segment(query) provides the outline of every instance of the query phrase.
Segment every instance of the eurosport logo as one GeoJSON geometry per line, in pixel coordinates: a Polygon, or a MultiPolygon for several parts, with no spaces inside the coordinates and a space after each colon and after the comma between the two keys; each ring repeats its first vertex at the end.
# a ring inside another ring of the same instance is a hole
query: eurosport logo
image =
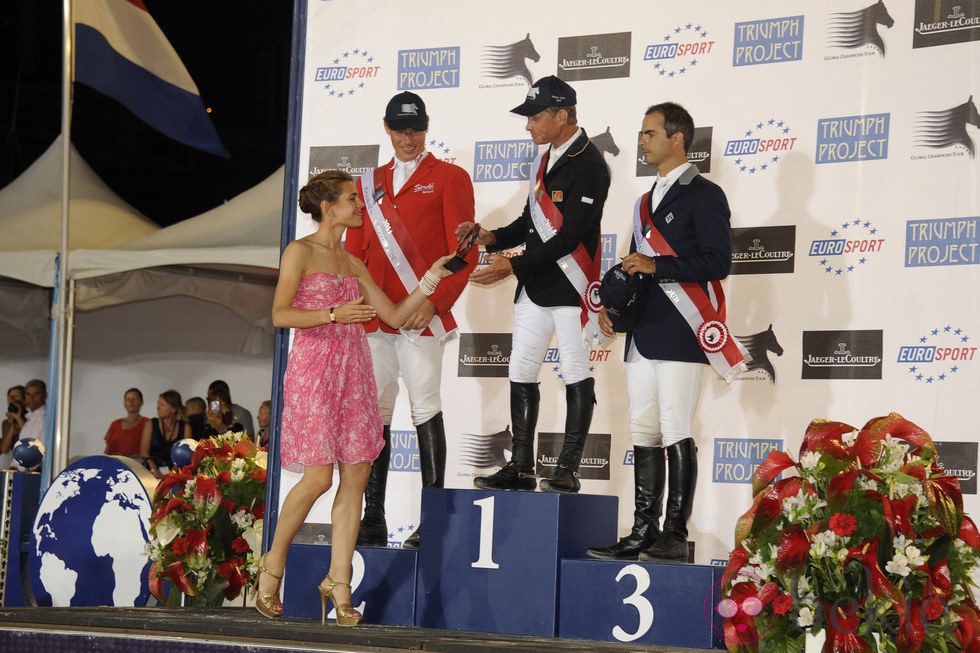
{"type": "MultiPolygon", "coordinates": [[[[687,161],[696,165],[701,173],[709,173],[711,168],[711,148],[713,132],[713,127],[695,127],[694,135],[691,147],[687,153],[687,161]]],[[[645,164],[642,155],[637,142],[637,154],[636,177],[657,176],[657,166],[645,164]]]]}
{"type": "Polygon", "coordinates": [[[688,22],[676,26],[665,34],[658,42],[647,45],[644,51],[643,61],[653,62],[652,67],[660,78],[669,79],[682,76],[695,69],[712,51],[715,41],[710,39],[708,32],[700,23],[688,22]]]}
{"type": "Polygon", "coordinates": [[[371,145],[329,146],[315,146],[310,148],[309,165],[309,173],[311,177],[327,170],[342,170],[356,177],[377,167],[380,145],[375,144],[371,145]]]}
{"type": "Polygon", "coordinates": [[[366,50],[356,48],[351,50],[347,50],[332,60],[331,65],[316,67],[314,73],[314,83],[321,85],[325,95],[338,101],[353,96],[359,91],[366,87],[366,80],[378,78],[382,66],[374,64],[374,57],[366,50]]]}
{"type": "Polygon", "coordinates": [[[871,221],[857,219],[841,223],[840,227],[832,230],[827,239],[815,239],[811,242],[808,255],[816,260],[825,274],[839,276],[862,269],[868,261],[881,252],[885,239],[879,235],[878,229],[871,221]]]}
{"type": "Polygon", "coordinates": [[[795,244],[796,226],[792,225],[732,228],[733,259],[731,274],[754,274],[793,273],[795,269],[795,244]]]}
{"type": "Polygon", "coordinates": [[[744,132],[745,138],[726,141],[725,157],[735,157],[733,162],[739,172],[751,175],[764,172],[776,165],[784,154],[793,150],[798,137],[793,136],[791,127],[783,120],[769,118],[754,124],[744,132]]]}
{"type": "MultiPolygon", "coordinates": [[[[579,479],[610,480],[610,458],[611,434],[605,433],[589,433],[586,439],[577,475],[579,479]]],[[[551,478],[554,474],[558,457],[562,449],[565,433],[559,433],[539,432],[537,440],[536,474],[542,477],[551,478]]]]}
{"type": "Polygon", "coordinates": [[[464,433],[459,436],[457,449],[460,463],[471,468],[471,472],[458,472],[457,475],[471,477],[475,475],[472,470],[479,470],[503,467],[510,459],[512,444],[512,435],[509,426],[502,431],[489,434],[482,434],[464,433]]]}
{"type": "Polygon", "coordinates": [[[512,340],[511,333],[460,333],[457,375],[461,377],[507,377],[512,340]]]}
{"type": "Polygon", "coordinates": [[[531,39],[531,35],[528,32],[524,39],[505,45],[495,45],[485,46],[482,51],[481,61],[483,76],[503,80],[520,80],[495,83],[480,83],[479,88],[489,88],[519,86],[531,86],[533,78],[526,62],[529,60],[536,63],[541,59],[531,39]]]}
{"type": "Polygon", "coordinates": [[[557,75],[561,80],[569,81],[630,77],[631,32],[614,33],[567,37],[560,37],[558,41],[557,75]]]}
{"type": "Polygon", "coordinates": [[[770,352],[780,358],[785,351],[778,341],[773,330],[774,325],[770,324],[767,330],[753,334],[743,336],[735,335],[736,339],[746,350],[751,358],[746,362],[747,368],[746,372],[736,375],[734,380],[743,381],[768,380],[775,385],[776,371],[769,356],[770,352]]]}
{"type": "Polygon", "coordinates": [[[980,237],[978,237],[978,225],[980,217],[911,220],[906,223],[905,267],[926,267],[956,265],[980,265],[980,237]]]}
{"type": "Polygon", "coordinates": [[[913,344],[901,346],[898,352],[897,361],[905,370],[909,378],[927,385],[936,384],[960,378],[964,367],[972,365],[978,348],[971,343],[971,338],[962,327],[945,324],[928,331],[913,344]]]}
{"type": "Polygon", "coordinates": [[[515,140],[485,141],[475,143],[474,170],[474,182],[528,181],[533,161],[537,154],[537,147],[532,140],[528,139],[515,140]]]}
{"type": "Polygon", "coordinates": [[[390,433],[391,447],[389,470],[396,472],[418,472],[420,468],[417,433],[415,430],[398,430],[392,429],[390,433]]]}
{"type": "Polygon", "coordinates": [[[828,46],[834,48],[843,48],[857,51],[851,53],[825,56],[823,60],[839,60],[866,56],[885,55],[885,43],[880,32],[879,25],[890,29],[894,24],[894,20],[888,12],[883,0],[879,1],[864,8],[853,11],[832,13],[828,21],[828,46]]]}
{"type": "MultiPolygon", "coordinates": [[[[560,352],[558,348],[549,348],[546,352],[543,364],[549,367],[559,381],[564,379],[560,358],[560,352]]],[[[603,349],[596,347],[591,350],[589,354],[589,372],[594,374],[597,364],[608,362],[612,349],[603,349]]]]}
{"type": "Polygon", "coordinates": [[[959,479],[961,489],[964,494],[977,494],[977,475],[978,445],[977,441],[969,442],[935,441],[938,457],[938,466],[948,475],[953,476],[959,479]]]}
{"type": "Polygon", "coordinates": [[[783,444],[782,439],[751,439],[729,438],[715,438],[713,450],[712,479],[714,483],[726,483],[751,484],[757,467],[768,458],[770,452],[782,450],[783,444]]]}
{"type": "Polygon", "coordinates": [[[980,0],[915,0],[914,24],[912,45],[913,49],[980,40],[980,0]]]}
{"type": "Polygon", "coordinates": [[[803,54],[804,16],[800,15],[734,23],[733,66],[761,65],[802,60],[803,54]]]}
{"type": "Polygon", "coordinates": [[[460,60],[460,46],[443,47],[405,50],[398,50],[398,91],[424,89],[455,88],[459,86],[460,60]]]}
{"type": "Polygon", "coordinates": [[[817,126],[817,145],[816,164],[839,163],[887,159],[888,153],[890,118],[889,113],[862,115],[819,119],[817,126]]]}
{"type": "Polygon", "coordinates": [[[848,331],[804,331],[802,335],[802,379],[882,379],[883,334],[882,330],[850,330],[848,331]]]}
{"type": "Polygon", "coordinates": [[[911,156],[911,160],[922,160],[969,156],[975,158],[975,144],[968,130],[970,126],[980,128],[980,114],[972,94],[964,103],[948,108],[937,110],[921,111],[916,114],[914,130],[914,146],[945,151],[911,156]]]}

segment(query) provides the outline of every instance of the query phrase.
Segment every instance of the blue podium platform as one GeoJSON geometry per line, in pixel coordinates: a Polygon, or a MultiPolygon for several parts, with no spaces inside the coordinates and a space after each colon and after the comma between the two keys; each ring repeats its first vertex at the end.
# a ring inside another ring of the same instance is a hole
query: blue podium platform
{"type": "MultiPolygon", "coordinates": [[[[367,623],[410,626],[414,624],[416,575],[416,551],[375,547],[362,547],[355,550],[352,562],[352,603],[364,616],[367,623]]],[[[320,620],[321,604],[317,586],[329,569],[331,546],[322,544],[291,544],[284,576],[283,602],[284,616],[320,620]]],[[[328,620],[333,619],[333,606],[328,602],[328,620]]]]}
{"type": "Polygon", "coordinates": [[[716,610],[724,568],[702,565],[645,563],[639,562],[566,559],[562,561],[559,637],[699,648],[725,648],[721,619],[716,610]]]}
{"type": "Polygon", "coordinates": [[[0,553],[0,605],[8,607],[34,605],[35,601],[28,571],[29,551],[33,545],[32,528],[40,498],[40,473],[5,471],[0,474],[2,482],[0,490],[0,541],[4,544],[0,553]]]}
{"type": "Polygon", "coordinates": [[[584,556],[586,549],[598,542],[616,540],[617,497],[595,495],[426,488],[422,492],[421,545],[419,552],[415,626],[529,635],[555,636],[558,629],[559,599],[558,592],[562,558],[584,556]]]}

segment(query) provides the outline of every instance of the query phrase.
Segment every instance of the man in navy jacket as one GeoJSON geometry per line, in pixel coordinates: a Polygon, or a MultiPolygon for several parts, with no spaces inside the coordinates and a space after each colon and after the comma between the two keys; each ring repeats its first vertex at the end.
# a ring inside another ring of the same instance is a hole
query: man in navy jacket
{"type": "MultiPolygon", "coordinates": [[[[657,166],[658,176],[649,195],[637,203],[631,252],[621,263],[626,274],[642,276],[641,292],[636,306],[637,320],[627,333],[625,353],[631,436],[634,446],[635,507],[633,531],[614,545],[591,547],[587,554],[598,559],[688,560],[687,523],[692,511],[697,473],[697,452],[691,426],[699,397],[703,369],[708,360],[704,351],[713,349],[713,339],[701,337],[691,323],[700,317],[684,318],[677,295],[681,287],[671,282],[694,282],[707,294],[709,283],[727,277],[731,264],[730,210],[722,188],[701,176],[696,166],[686,161],[695,128],[690,113],[675,103],[662,103],[648,108],[639,134],[644,163],[657,166]],[[646,243],[652,232],[670,247],[652,248],[646,243]],[[666,510],[662,530],[659,524],[665,484],[668,488],[666,510]],[[671,255],[648,255],[641,252],[671,250],[671,255]]],[[[615,327],[604,309],[598,317],[603,333],[611,337],[615,327]]]]}

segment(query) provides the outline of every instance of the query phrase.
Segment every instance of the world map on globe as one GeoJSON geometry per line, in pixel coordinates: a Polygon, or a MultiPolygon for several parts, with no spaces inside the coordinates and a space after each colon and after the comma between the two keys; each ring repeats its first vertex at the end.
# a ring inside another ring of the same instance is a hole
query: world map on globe
{"type": "Polygon", "coordinates": [[[150,562],[146,550],[152,505],[150,495],[135,464],[127,459],[111,456],[91,456],[76,461],[58,475],[44,494],[33,525],[33,544],[30,557],[30,574],[37,604],[57,606],[144,606],[149,598],[147,575],[150,562]]]}

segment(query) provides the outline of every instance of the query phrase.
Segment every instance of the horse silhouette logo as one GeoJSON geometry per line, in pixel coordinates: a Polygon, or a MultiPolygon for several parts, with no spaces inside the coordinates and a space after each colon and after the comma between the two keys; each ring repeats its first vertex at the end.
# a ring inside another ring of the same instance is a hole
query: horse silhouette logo
{"type": "Polygon", "coordinates": [[[465,433],[460,435],[459,439],[460,463],[471,467],[484,469],[504,466],[510,458],[510,451],[512,439],[512,435],[509,426],[502,431],[490,434],[475,434],[465,433]]]}
{"type": "Polygon", "coordinates": [[[515,77],[521,77],[530,86],[533,82],[533,78],[525,60],[529,59],[534,62],[538,62],[540,57],[533,44],[528,33],[523,40],[505,46],[484,46],[482,55],[483,71],[484,75],[499,79],[509,79],[515,77]]]}
{"type": "Polygon", "coordinates": [[[766,331],[746,336],[734,336],[745,347],[750,357],[747,361],[747,371],[761,370],[768,375],[772,383],[775,384],[775,370],[768,356],[769,351],[778,356],[782,356],[784,350],[777,340],[771,323],[766,331]]]}
{"type": "Polygon", "coordinates": [[[915,145],[933,148],[941,148],[957,146],[961,146],[969,152],[972,159],[975,155],[975,145],[967,130],[967,125],[972,125],[980,129],[980,115],[972,94],[965,103],[945,110],[919,112],[916,117],[915,145]]]}
{"type": "Polygon", "coordinates": [[[608,152],[614,157],[619,155],[620,151],[614,140],[609,127],[607,126],[606,130],[602,133],[590,139],[594,146],[602,153],[608,152]]]}
{"type": "Polygon", "coordinates": [[[894,22],[882,0],[863,9],[851,12],[835,13],[830,17],[828,46],[852,49],[866,45],[873,45],[883,57],[885,53],[885,44],[878,30],[877,25],[883,25],[887,28],[891,28],[894,22]]]}

